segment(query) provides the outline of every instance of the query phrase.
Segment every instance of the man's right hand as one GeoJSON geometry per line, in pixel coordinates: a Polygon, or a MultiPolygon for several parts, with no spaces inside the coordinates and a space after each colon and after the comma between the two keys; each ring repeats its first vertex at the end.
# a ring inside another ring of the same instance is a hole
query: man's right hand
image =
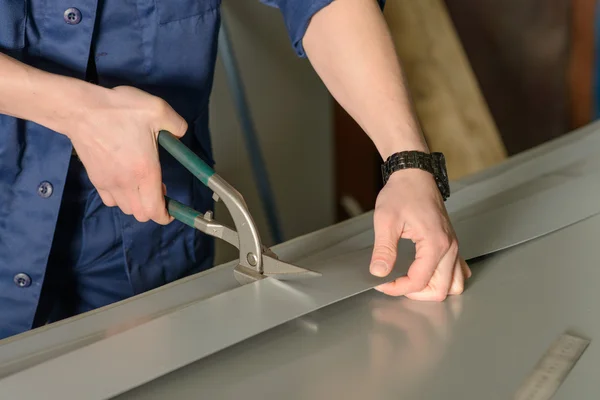
{"type": "Polygon", "coordinates": [[[117,206],[125,213],[133,216],[141,222],[152,220],[160,224],[168,224],[172,219],[166,209],[164,197],[166,190],[163,185],[158,155],[157,135],[160,130],[167,130],[179,138],[187,132],[187,122],[163,100],[138,89],[125,86],[109,89],[98,86],[73,78],[49,73],[29,66],[0,52],[0,113],[35,122],[70,138],[75,149],[104,203],[109,206],[117,206]]]}
{"type": "Polygon", "coordinates": [[[70,138],[79,157],[86,169],[92,183],[107,206],[118,206],[125,214],[132,215],[140,222],[151,220],[161,224],[169,224],[172,220],[166,209],[164,197],[166,190],[162,182],[161,168],[159,162],[157,136],[159,131],[164,129],[181,138],[187,131],[187,122],[164,101],[143,91],[131,87],[123,86],[112,89],[94,87],[93,101],[86,103],[82,112],[83,117],[64,134],[70,138]]]}

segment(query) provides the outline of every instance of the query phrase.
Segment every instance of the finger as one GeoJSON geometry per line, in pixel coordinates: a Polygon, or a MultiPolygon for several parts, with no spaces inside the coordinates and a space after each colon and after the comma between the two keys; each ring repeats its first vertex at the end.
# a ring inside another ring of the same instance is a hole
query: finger
{"type": "Polygon", "coordinates": [[[142,223],[146,222],[150,219],[146,212],[146,211],[142,205],[140,194],[138,189],[137,188],[133,189],[130,189],[127,193],[132,214],[138,222],[142,222],[142,223]]]}
{"type": "Polygon", "coordinates": [[[97,191],[100,197],[104,204],[108,207],[113,207],[117,204],[113,196],[107,191],[99,189],[97,189],[97,191]]]}
{"type": "Polygon", "coordinates": [[[463,260],[461,256],[460,261],[462,270],[465,278],[468,279],[472,276],[472,272],[470,268],[464,259],[463,260]]]}
{"type": "Polygon", "coordinates": [[[118,206],[124,214],[128,215],[132,215],[132,211],[128,196],[127,196],[123,190],[119,190],[117,191],[111,192],[111,194],[116,202],[116,206],[118,206]]]}
{"type": "Polygon", "coordinates": [[[454,245],[451,247],[442,258],[435,272],[433,277],[424,290],[407,294],[406,296],[414,300],[427,301],[444,301],[448,295],[453,279],[455,266],[457,261],[457,251],[454,245]]]}
{"type": "Polygon", "coordinates": [[[379,219],[375,219],[374,228],[375,231],[374,246],[370,266],[370,270],[371,274],[381,277],[387,276],[393,268],[397,255],[397,251],[398,241],[401,235],[386,219],[381,223],[379,219]]]}
{"type": "Polygon", "coordinates": [[[167,189],[165,184],[163,183],[162,182],[163,195],[166,196],[167,194],[167,189]]]}
{"type": "Polygon", "coordinates": [[[430,241],[421,241],[416,243],[416,254],[415,259],[409,268],[407,275],[399,278],[392,282],[381,285],[375,289],[392,296],[400,296],[424,290],[434,274],[446,249],[439,245],[434,244],[430,241]]]}
{"type": "Polygon", "coordinates": [[[165,225],[171,222],[172,218],[167,211],[165,202],[164,193],[165,188],[161,181],[160,167],[157,163],[145,178],[140,181],[139,192],[139,196],[140,204],[145,216],[158,224],[165,225]]]}
{"type": "Polygon", "coordinates": [[[463,293],[464,289],[465,276],[465,272],[461,263],[458,258],[454,266],[453,277],[452,282],[449,291],[448,295],[459,295],[463,293]]]}
{"type": "Polygon", "coordinates": [[[175,136],[180,138],[186,134],[188,127],[186,120],[182,117],[170,106],[165,101],[162,108],[162,117],[160,121],[160,128],[168,131],[175,136]]]}

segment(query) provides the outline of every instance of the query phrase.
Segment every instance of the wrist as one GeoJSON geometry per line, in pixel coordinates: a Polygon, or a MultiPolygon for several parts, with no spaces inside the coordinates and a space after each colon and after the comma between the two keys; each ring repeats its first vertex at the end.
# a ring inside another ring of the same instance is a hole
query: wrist
{"type": "Polygon", "coordinates": [[[81,80],[72,79],[68,84],[71,91],[67,99],[64,99],[67,109],[61,116],[59,123],[60,125],[60,132],[72,140],[82,134],[89,130],[85,128],[93,124],[89,119],[96,118],[98,109],[103,97],[108,95],[109,89],[104,88],[81,80]]]}
{"type": "Polygon", "coordinates": [[[421,170],[431,174],[444,200],[450,196],[450,190],[444,155],[438,152],[429,153],[418,151],[402,151],[393,154],[384,161],[381,168],[384,186],[394,175],[398,176],[400,171],[405,170],[421,170]]]}
{"type": "Polygon", "coordinates": [[[384,161],[394,154],[406,151],[417,151],[425,153],[430,153],[427,145],[417,140],[406,140],[404,141],[398,141],[382,147],[377,149],[381,157],[384,161]]]}
{"type": "Polygon", "coordinates": [[[430,152],[426,142],[416,127],[411,129],[403,130],[399,129],[390,131],[382,131],[383,133],[376,135],[372,135],[372,139],[381,157],[385,161],[390,156],[396,153],[404,151],[418,151],[426,153],[430,152]]]}
{"type": "Polygon", "coordinates": [[[73,78],[49,74],[40,77],[39,87],[44,95],[36,100],[45,103],[36,108],[41,111],[40,112],[36,122],[68,137],[71,139],[83,130],[80,127],[85,126],[86,122],[91,116],[91,110],[97,102],[98,96],[107,89],[73,78]]]}

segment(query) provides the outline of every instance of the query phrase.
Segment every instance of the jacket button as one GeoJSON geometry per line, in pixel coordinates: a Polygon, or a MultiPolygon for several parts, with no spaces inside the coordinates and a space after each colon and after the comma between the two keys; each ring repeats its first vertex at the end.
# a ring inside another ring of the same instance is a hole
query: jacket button
{"type": "Polygon", "coordinates": [[[29,287],[31,284],[31,280],[30,276],[24,273],[19,273],[14,276],[13,280],[16,285],[22,288],[29,287]]]}
{"type": "Polygon", "coordinates": [[[74,25],[80,23],[81,19],[81,12],[76,8],[68,8],[64,13],[63,18],[64,16],[64,20],[67,24],[74,25]]]}
{"type": "Polygon", "coordinates": [[[53,191],[53,187],[51,183],[44,181],[38,187],[38,195],[43,198],[48,198],[52,195],[53,191]]]}

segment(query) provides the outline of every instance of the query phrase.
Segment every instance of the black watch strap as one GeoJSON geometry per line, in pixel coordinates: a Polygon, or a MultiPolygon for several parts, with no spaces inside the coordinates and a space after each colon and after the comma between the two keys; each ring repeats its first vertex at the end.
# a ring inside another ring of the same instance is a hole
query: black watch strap
{"type": "Polygon", "coordinates": [[[428,153],[417,151],[403,151],[390,155],[382,165],[382,174],[384,186],[386,184],[391,174],[397,171],[405,169],[420,169],[431,173],[434,177],[444,201],[450,196],[450,190],[444,155],[438,152],[428,153]]]}

